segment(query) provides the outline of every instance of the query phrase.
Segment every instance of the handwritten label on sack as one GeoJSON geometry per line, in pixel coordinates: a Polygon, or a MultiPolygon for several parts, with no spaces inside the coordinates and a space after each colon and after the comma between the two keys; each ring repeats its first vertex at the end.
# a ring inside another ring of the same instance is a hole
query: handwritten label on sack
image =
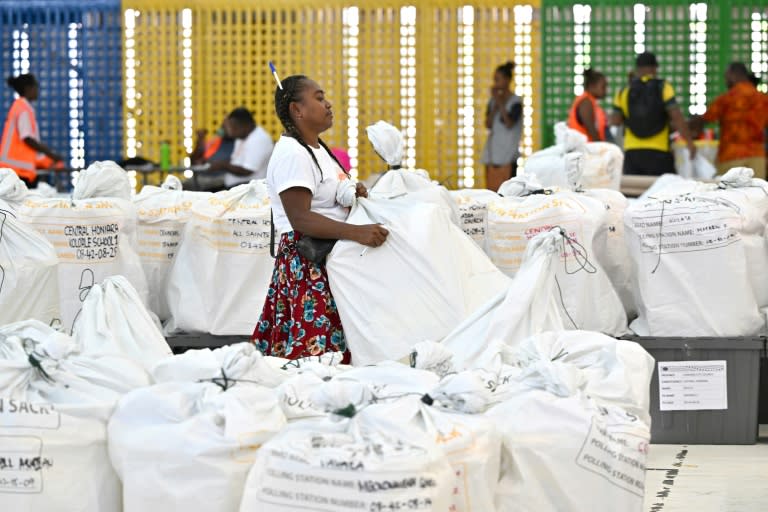
{"type": "Polygon", "coordinates": [[[690,361],[658,362],[659,392],[659,406],[661,411],[687,410],[720,410],[728,408],[727,395],[727,360],[718,361],[690,361]]]}
{"type": "Polygon", "coordinates": [[[205,240],[208,245],[222,252],[231,252],[247,254],[260,254],[269,252],[271,222],[269,218],[212,218],[194,214],[194,232],[205,240]]]}
{"type": "Polygon", "coordinates": [[[608,425],[593,419],[590,429],[582,447],[577,456],[576,464],[586,470],[601,476],[614,485],[640,497],[644,497],[645,463],[648,445],[648,439],[615,429],[608,425]]]}
{"type": "Polygon", "coordinates": [[[42,456],[42,450],[43,444],[42,439],[31,436],[0,436],[0,494],[39,493],[43,492],[43,471],[53,466],[53,460],[42,456]]]}
{"type": "Polygon", "coordinates": [[[24,428],[26,427],[48,429],[58,429],[60,426],[60,414],[57,412],[52,404],[42,403],[34,403],[7,398],[0,398],[0,428],[24,428]]]}
{"type": "Polygon", "coordinates": [[[463,231],[477,242],[480,243],[484,241],[486,233],[486,228],[487,206],[479,203],[459,204],[459,210],[463,231]]]}
{"type": "Polygon", "coordinates": [[[432,510],[433,498],[437,483],[433,474],[427,472],[399,471],[388,471],[376,472],[365,470],[364,463],[358,460],[338,460],[318,467],[299,460],[296,456],[276,448],[269,449],[265,463],[266,467],[258,494],[260,502],[285,506],[295,510],[309,510],[327,512],[336,512],[340,510],[361,511],[421,511],[432,510]],[[343,467],[348,470],[333,469],[343,467]]]}
{"type": "Polygon", "coordinates": [[[731,205],[686,196],[663,202],[650,202],[632,218],[632,227],[640,239],[642,252],[663,254],[712,250],[728,246],[741,240],[741,236],[738,230],[740,218],[731,205]]]}
{"type": "Polygon", "coordinates": [[[155,224],[141,224],[138,229],[139,233],[139,256],[145,261],[166,262],[170,262],[174,257],[179,245],[181,237],[181,226],[176,222],[164,222],[155,224]]]}

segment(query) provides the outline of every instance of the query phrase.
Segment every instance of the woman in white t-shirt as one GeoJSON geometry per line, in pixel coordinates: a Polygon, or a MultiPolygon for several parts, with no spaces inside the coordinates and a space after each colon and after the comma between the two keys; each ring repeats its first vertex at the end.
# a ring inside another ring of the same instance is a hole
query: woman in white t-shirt
{"type": "Polygon", "coordinates": [[[275,109],[285,131],[274,147],[267,169],[267,183],[273,210],[275,228],[280,235],[274,272],[263,310],[251,339],[264,354],[292,359],[316,355],[331,351],[343,353],[344,363],[350,360],[340,318],[330,290],[325,264],[313,263],[298,251],[297,244],[302,237],[330,240],[348,239],[372,247],[381,246],[389,233],[381,225],[353,225],[345,222],[355,196],[368,196],[363,184],[353,184],[339,162],[318,136],[333,124],[332,108],[318,84],[303,75],[287,77],[275,91],[275,109]]]}

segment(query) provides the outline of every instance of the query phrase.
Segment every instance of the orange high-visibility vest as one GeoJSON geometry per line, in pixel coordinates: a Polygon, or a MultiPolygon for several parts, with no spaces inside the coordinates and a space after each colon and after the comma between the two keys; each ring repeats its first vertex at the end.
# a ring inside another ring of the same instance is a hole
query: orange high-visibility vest
{"type": "Polygon", "coordinates": [[[596,128],[601,140],[604,141],[606,137],[607,119],[605,112],[600,106],[596,98],[586,91],[581,96],[577,97],[572,106],[569,112],[568,121],[568,127],[578,131],[587,136],[590,142],[594,142],[590,136],[586,128],[579,121],[577,111],[582,101],[591,101],[596,123],[596,128]]]}
{"type": "Polygon", "coordinates": [[[22,178],[32,181],[37,177],[35,161],[37,157],[37,151],[29,146],[20,138],[18,128],[18,121],[22,113],[28,112],[34,131],[36,123],[33,109],[25,99],[20,97],[15,100],[10,109],[5,123],[0,146],[0,166],[11,168],[22,178]]]}
{"type": "Polygon", "coordinates": [[[206,161],[210,159],[219,149],[222,143],[222,137],[216,135],[211,141],[206,143],[203,158],[206,161]]]}

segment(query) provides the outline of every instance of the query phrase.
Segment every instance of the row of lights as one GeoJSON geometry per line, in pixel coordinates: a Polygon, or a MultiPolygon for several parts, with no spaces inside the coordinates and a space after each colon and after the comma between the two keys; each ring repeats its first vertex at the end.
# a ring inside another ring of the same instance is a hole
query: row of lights
{"type": "Polygon", "coordinates": [[[458,101],[459,123],[457,136],[458,144],[458,188],[472,188],[475,182],[474,159],[474,127],[475,121],[474,86],[474,6],[463,6],[459,11],[458,34],[459,42],[457,68],[458,72],[458,101]]]}
{"type": "Polygon", "coordinates": [[[403,6],[400,11],[400,80],[401,128],[404,132],[404,144],[405,152],[403,164],[408,168],[414,168],[416,164],[416,59],[416,24],[417,12],[415,6],[403,6]]]}
{"type": "Polygon", "coordinates": [[[70,65],[69,78],[69,108],[70,130],[70,166],[73,168],[84,168],[85,162],[84,134],[82,123],[83,112],[82,107],[82,84],[79,78],[78,69],[80,65],[80,53],[78,47],[78,39],[79,27],[77,23],[70,23],[68,27],[68,56],[70,65]]]}
{"type": "Polygon", "coordinates": [[[523,126],[520,150],[521,155],[517,165],[522,166],[526,157],[533,153],[533,72],[532,39],[533,7],[529,5],[519,5],[514,7],[514,60],[517,65],[515,71],[515,91],[522,97],[523,105],[523,126]]]}
{"type": "MultiPolygon", "coordinates": [[[[751,71],[756,75],[765,79],[768,75],[768,14],[757,12],[753,12],[750,25],[751,31],[751,71]]],[[[764,93],[768,93],[768,84],[762,82],[758,88],[764,93]]]]}
{"type": "Polygon", "coordinates": [[[645,24],[646,20],[646,5],[639,3],[634,5],[633,10],[634,18],[634,50],[636,54],[640,54],[646,51],[645,42],[646,38],[645,34],[646,30],[645,24]]]}
{"type": "Polygon", "coordinates": [[[359,46],[359,9],[355,7],[348,7],[343,9],[343,56],[348,88],[347,125],[347,150],[350,158],[351,176],[356,179],[358,175],[359,151],[359,141],[358,137],[359,131],[358,88],[359,81],[358,70],[359,46]]]}
{"type": "Polygon", "coordinates": [[[135,35],[136,18],[140,15],[139,11],[132,9],[126,9],[124,13],[124,36],[125,40],[124,61],[125,93],[125,103],[128,110],[125,121],[126,137],[126,155],[129,159],[135,157],[137,153],[136,120],[131,110],[136,108],[137,91],[136,88],[136,57],[135,48],[136,44],[135,35]]]}
{"type": "Polygon", "coordinates": [[[707,3],[702,3],[690,4],[690,62],[689,110],[690,114],[698,115],[705,114],[707,107],[707,74],[707,3]]]}
{"type": "MultiPolygon", "coordinates": [[[[183,141],[186,154],[191,154],[193,150],[193,125],[192,72],[192,31],[193,21],[191,9],[186,8],[182,10],[182,52],[183,86],[182,90],[183,96],[183,133],[184,137],[183,141]]],[[[185,166],[191,165],[189,157],[185,157],[185,166]]]]}
{"type": "MultiPolygon", "coordinates": [[[[14,30],[12,35],[13,37],[13,75],[16,76],[23,74],[29,73],[30,67],[29,36],[25,30],[14,30]]],[[[26,23],[23,28],[27,28],[26,23]]]]}
{"type": "Polygon", "coordinates": [[[574,90],[574,96],[580,96],[584,91],[584,73],[591,65],[591,6],[582,4],[577,4],[573,6],[574,26],[574,41],[575,59],[573,71],[574,90]]]}

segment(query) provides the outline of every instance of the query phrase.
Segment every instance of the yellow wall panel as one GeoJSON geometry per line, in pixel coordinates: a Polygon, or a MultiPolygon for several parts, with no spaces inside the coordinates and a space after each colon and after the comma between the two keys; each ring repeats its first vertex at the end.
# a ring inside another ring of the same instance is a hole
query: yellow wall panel
{"type": "MultiPolygon", "coordinates": [[[[286,0],[272,2],[193,0],[125,0],[122,7],[138,11],[130,39],[127,35],[124,48],[133,50],[134,103],[125,102],[126,129],[126,150],[133,144],[136,154],[158,161],[161,141],[170,141],[173,164],[181,164],[190,143],[189,125],[214,131],[228,112],[239,105],[253,110],[256,120],[276,139],[282,131],[273,106],[275,84],[266,64],[274,60],[281,77],[302,72],[318,81],[334,106],[335,124],[323,137],[332,146],[346,147],[350,139],[358,141],[358,175],[363,178],[386,167],[368,142],[364,127],[382,119],[407,131],[409,121],[415,123],[415,164],[450,186],[459,186],[459,172],[466,170],[467,158],[473,159],[475,186],[482,186],[481,150],[486,136],[483,120],[493,68],[514,57],[524,28],[514,22],[516,5],[538,7],[538,3],[436,1],[407,2],[366,0],[353,3],[331,0],[319,7],[308,1],[286,0]],[[474,20],[471,28],[474,60],[469,77],[459,68],[461,11],[466,5],[474,6],[474,20]],[[459,145],[465,129],[461,112],[465,101],[470,101],[474,114],[469,156],[459,145]],[[409,35],[402,8],[416,6],[415,30],[409,35]],[[357,7],[356,35],[344,21],[345,8],[357,7]],[[191,12],[191,37],[184,36],[182,9],[191,12]],[[192,57],[185,62],[184,51],[190,49],[192,57]],[[192,108],[185,111],[185,94],[192,108]],[[415,88],[408,88],[410,78],[415,79],[415,88]]],[[[534,82],[531,86],[533,148],[538,146],[538,87],[534,86],[540,75],[537,8],[526,33],[531,41],[527,65],[534,82]]],[[[125,67],[126,90],[130,71],[125,67]]]]}

